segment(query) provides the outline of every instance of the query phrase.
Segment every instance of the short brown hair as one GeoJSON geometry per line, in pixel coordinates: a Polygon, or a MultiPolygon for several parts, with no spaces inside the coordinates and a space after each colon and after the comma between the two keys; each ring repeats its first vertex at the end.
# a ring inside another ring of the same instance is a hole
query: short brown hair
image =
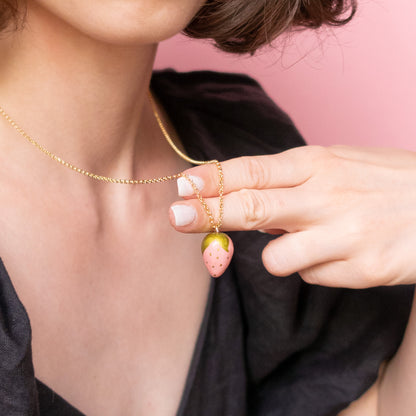
{"type": "MultiPolygon", "coordinates": [[[[216,46],[223,51],[240,54],[248,53],[252,54],[261,47],[270,43],[283,32],[294,29],[309,28],[318,28],[324,25],[340,26],[350,21],[354,15],[357,7],[356,0],[207,0],[190,23],[184,30],[185,35],[196,38],[213,39],[216,46]]],[[[10,23],[14,23],[15,30],[19,27],[21,14],[18,8],[19,0],[0,0],[0,31],[5,29],[10,23]]]]}
{"type": "Polygon", "coordinates": [[[16,29],[18,28],[19,16],[18,4],[18,0],[0,0],[0,31],[4,30],[10,23],[14,23],[16,29]]]}
{"type": "Polygon", "coordinates": [[[269,44],[281,34],[286,31],[296,29],[311,28],[316,29],[324,25],[340,26],[350,21],[356,12],[357,7],[356,0],[207,0],[197,14],[184,31],[184,33],[192,37],[213,39],[217,47],[224,51],[238,54],[253,53],[261,47],[269,44]]]}

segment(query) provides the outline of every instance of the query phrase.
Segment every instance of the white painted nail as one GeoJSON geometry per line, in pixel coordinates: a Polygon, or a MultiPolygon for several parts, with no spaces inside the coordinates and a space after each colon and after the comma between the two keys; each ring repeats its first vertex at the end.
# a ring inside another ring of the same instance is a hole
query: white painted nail
{"type": "Polygon", "coordinates": [[[196,210],[191,206],[180,204],[176,205],[173,205],[171,208],[174,215],[174,218],[176,226],[184,226],[189,224],[193,222],[196,217],[196,210]]]}
{"type": "MultiPolygon", "coordinates": [[[[178,193],[178,195],[182,197],[185,196],[190,196],[194,194],[195,193],[192,186],[188,180],[184,177],[181,177],[177,179],[178,193]]],[[[198,189],[198,190],[202,190],[204,186],[204,182],[202,178],[190,175],[189,174],[189,178],[194,182],[198,189]]]]}
{"type": "Polygon", "coordinates": [[[267,232],[263,229],[258,229],[257,231],[262,233],[266,233],[267,232]]]}

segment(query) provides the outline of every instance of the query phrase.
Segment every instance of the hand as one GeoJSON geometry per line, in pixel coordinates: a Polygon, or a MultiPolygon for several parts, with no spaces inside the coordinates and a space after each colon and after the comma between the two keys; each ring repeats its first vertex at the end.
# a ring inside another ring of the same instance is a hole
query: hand
{"type": "MultiPolygon", "coordinates": [[[[224,216],[221,231],[248,230],[264,230],[272,234],[282,234],[268,243],[262,254],[263,264],[270,273],[276,276],[287,276],[297,271],[307,283],[331,286],[361,288],[383,285],[409,284],[416,282],[416,153],[392,148],[371,148],[336,145],[327,147],[317,146],[305,146],[294,148],[278,154],[236,158],[221,163],[224,174],[224,216]]],[[[211,232],[208,218],[199,201],[192,194],[170,208],[170,219],[173,226],[180,232],[211,232]],[[175,213],[178,220],[183,224],[175,226],[175,213]],[[176,205],[182,205],[178,211],[176,205]]],[[[218,174],[215,164],[194,167],[185,172],[204,184],[201,193],[216,219],[218,216],[218,174]]]]}

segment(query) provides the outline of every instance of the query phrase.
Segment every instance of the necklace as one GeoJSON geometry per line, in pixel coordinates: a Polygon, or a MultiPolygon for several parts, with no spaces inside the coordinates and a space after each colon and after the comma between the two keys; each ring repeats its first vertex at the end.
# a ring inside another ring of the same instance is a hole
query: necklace
{"type": "Polygon", "coordinates": [[[223,274],[231,261],[234,250],[233,242],[227,234],[219,231],[222,224],[224,207],[223,199],[224,181],[223,171],[219,160],[198,161],[191,158],[185,154],[175,145],[163,123],[159,115],[155,101],[149,89],[148,95],[152,108],[153,113],[163,135],[174,151],[183,159],[195,165],[211,164],[215,164],[218,170],[219,184],[218,197],[219,195],[219,217],[216,221],[205,200],[203,198],[197,186],[187,174],[181,173],[154,178],[142,179],[126,179],[116,178],[95,174],[74,165],[64,160],[48,150],[25,132],[0,106],[0,113],[9,123],[14,128],[27,140],[51,159],[72,170],[95,180],[118,184],[152,184],[165,182],[183,177],[190,183],[195,194],[202,206],[209,219],[212,228],[212,232],[207,234],[202,241],[201,246],[201,250],[204,263],[209,272],[212,277],[218,277],[223,274]]]}

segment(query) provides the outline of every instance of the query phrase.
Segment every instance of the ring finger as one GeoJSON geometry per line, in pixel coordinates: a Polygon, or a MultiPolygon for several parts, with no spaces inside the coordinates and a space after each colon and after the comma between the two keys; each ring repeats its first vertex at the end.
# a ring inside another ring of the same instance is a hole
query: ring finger
{"type": "MultiPolygon", "coordinates": [[[[348,252],[348,243],[341,238],[326,227],[312,227],[311,229],[294,233],[286,234],[269,242],[263,251],[262,256],[263,263],[268,271],[272,274],[278,276],[286,276],[302,270],[312,268],[324,263],[343,260],[348,252]]],[[[319,278],[315,278],[314,284],[319,284],[319,278]]],[[[336,275],[332,277],[336,280],[336,275]]]]}

